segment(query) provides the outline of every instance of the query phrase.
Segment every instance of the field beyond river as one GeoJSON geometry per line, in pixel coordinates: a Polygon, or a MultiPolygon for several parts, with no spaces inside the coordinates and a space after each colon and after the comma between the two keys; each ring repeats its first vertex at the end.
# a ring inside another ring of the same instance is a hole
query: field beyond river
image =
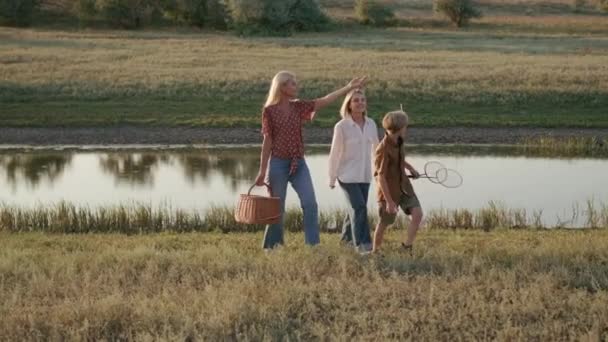
{"type": "MultiPolygon", "coordinates": [[[[322,1],[328,13],[340,24],[325,33],[298,33],[288,37],[242,37],[235,34],[182,28],[153,28],[137,31],[79,29],[75,26],[51,24],[25,29],[0,28],[0,127],[59,127],[66,128],[143,126],[148,127],[259,128],[261,109],[273,75],[279,70],[288,69],[298,74],[301,98],[319,97],[344,85],[354,76],[369,75],[367,90],[370,116],[377,120],[387,111],[397,109],[402,104],[410,114],[413,127],[544,128],[608,128],[608,16],[597,11],[576,13],[562,0],[499,3],[485,0],[480,5],[485,16],[464,29],[455,29],[433,14],[430,3],[415,2],[394,5],[401,25],[397,27],[371,28],[353,24],[344,1],[322,1]]],[[[313,127],[331,127],[339,118],[337,104],[318,113],[313,127]]]]}

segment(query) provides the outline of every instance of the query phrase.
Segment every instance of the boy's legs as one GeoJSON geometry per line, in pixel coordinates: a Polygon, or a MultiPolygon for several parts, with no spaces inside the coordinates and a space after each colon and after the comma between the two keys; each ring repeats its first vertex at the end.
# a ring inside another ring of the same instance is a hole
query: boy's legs
{"type": "Polygon", "coordinates": [[[296,192],[299,198],[303,212],[303,222],[305,239],[305,243],[309,245],[316,245],[320,243],[318,208],[313,185],[309,169],[304,159],[300,159],[296,173],[290,177],[290,181],[293,188],[296,192]]]}
{"type": "Polygon", "coordinates": [[[406,215],[410,215],[411,220],[408,229],[407,234],[407,238],[404,244],[405,246],[409,246],[413,245],[415,239],[421,223],[423,215],[423,213],[417,196],[411,196],[403,194],[401,200],[400,205],[402,209],[406,215]]]}
{"type": "Polygon", "coordinates": [[[383,240],[384,232],[388,225],[381,222],[380,221],[377,225],[374,233],[373,244],[372,252],[376,253],[377,252],[378,252],[382,244],[383,240]]]}
{"type": "Polygon", "coordinates": [[[413,245],[415,239],[421,223],[423,215],[422,209],[420,207],[410,208],[411,216],[411,220],[410,224],[408,228],[407,237],[405,244],[407,246],[413,245]]]}
{"type": "Polygon", "coordinates": [[[391,214],[386,211],[386,202],[379,202],[378,205],[379,221],[377,225],[374,233],[373,248],[373,252],[378,252],[382,244],[385,229],[390,225],[393,224],[396,218],[396,214],[391,214]]]}

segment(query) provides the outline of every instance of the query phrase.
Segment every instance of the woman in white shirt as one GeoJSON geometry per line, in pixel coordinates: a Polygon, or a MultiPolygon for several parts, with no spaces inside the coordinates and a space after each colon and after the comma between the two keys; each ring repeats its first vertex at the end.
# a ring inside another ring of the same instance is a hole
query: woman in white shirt
{"type": "Polygon", "coordinates": [[[329,160],[329,168],[330,188],[334,188],[337,181],[344,192],[350,205],[349,214],[343,225],[342,234],[342,241],[352,244],[361,251],[370,251],[372,246],[367,211],[367,203],[370,184],[372,177],[372,155],[379,141],[377,127],[374,121],[367,116],[367,105],[365,93],[360,89],[355,89],[347,94],[340,110],[342,118],[335,126],[329,160]]]}

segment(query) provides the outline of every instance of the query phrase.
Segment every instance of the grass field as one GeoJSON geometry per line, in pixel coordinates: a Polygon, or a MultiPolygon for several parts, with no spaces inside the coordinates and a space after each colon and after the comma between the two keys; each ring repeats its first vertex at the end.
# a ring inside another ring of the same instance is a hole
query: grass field
{"type": "MultiPolygon", "coordinates": [[[[487,15],[464,30],[456,30],[434,15],[428,1],[392,2],[402,26],[385,29],[363,28],[349,23],[352,13],[342,0],[324,2],[332,16],[344,21],[344,25],[326,33],[299,34],[292,37],[238,37],[228,33],[199,32],[186,29],[172,29],[137,31],[80,30],[51,25],[30,29],[0,28],[0,126],[89,126],[122,124],[218,126],[259,126],[260,109],[272,77],[277,70],[290,69],[299,75],[302,98],[319,96],[346,83],[351,76],[364,74],[370,77],[368,91],[371,113],[376,118],[403,103],[412,116],[413,124],[421,126],[458,126],[608,127],[608,17],[589,8],[574,14],[568,1],[482,1],[482,9],[487,15]]],[[[337,105],[319,113],[316,125],[331,126],[337,119],[337,105]]]]}
{"type": "Polygon", "coordinates": [[[266,255],[260,249],[261,234],[93,235],[0,234],[0,318],[0,340],[263,340],[372,340],[564,340],[597,341],[608,339],[608,230],[569,231],[496,231],[489,233],[474,231],[423,231],[419,237],[413,258],[395,251],[402,232],[389,234],[384,257],[362,257],[339,245],[335,235],[323,235],[321,247],[303,248],[301,234],[288,234],[286,247],[266,255]]]}

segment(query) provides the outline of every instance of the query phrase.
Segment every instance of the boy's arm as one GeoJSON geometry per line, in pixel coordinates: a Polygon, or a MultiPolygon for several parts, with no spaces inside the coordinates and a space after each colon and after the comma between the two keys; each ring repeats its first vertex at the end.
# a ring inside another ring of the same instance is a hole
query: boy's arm
{"type": "Polygon", "coordinates": [[[382,147],[381,149],[376,151],[375,160],[377,167],[377,176],[382,194],[386,203],[388,213],[394,213],[397,211],[395,202],[390,193],[390,191],[386,177],[388,167],[388,163],[385,157],[385,152],[382,147]]]}
{"type": "Polygon", "coordinates": [[[389,186],[388,188],[388,183],[384,174],[379,176],[379,181],[381,190],[386,202],[394,204],[395,203],[391,196],[389,186]]]}
{"type": "Polygon", "coordinates": [[[420,175],[418,171],[409,163],[404,159],[404,165],[405,169],[409,170],[412,175],[416,178],[420,177],[420,175]]]}
{"type": "Polygon", "coordinates": [[[381,190],[385,199],[386,205],[386,211],[389,213],[393,214],[397,212],[397,206],[394,200],[392,199],[386,178],[384,175],[380,175],[379,181],[380,183],[381,190]]]}

